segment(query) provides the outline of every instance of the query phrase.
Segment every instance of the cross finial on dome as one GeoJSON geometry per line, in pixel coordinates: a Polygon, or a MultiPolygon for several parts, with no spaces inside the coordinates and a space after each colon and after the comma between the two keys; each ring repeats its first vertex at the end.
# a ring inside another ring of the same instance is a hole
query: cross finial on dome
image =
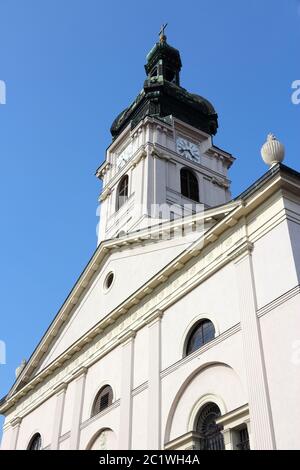
{"type": "Polygon", "coordinates": [[[164,42],[166,42],[167,36],[166,38],[165,32],[166,26],[167,28],[168,23],[162,25],[159,33],[159,39],[161,43],[164,42]]]}

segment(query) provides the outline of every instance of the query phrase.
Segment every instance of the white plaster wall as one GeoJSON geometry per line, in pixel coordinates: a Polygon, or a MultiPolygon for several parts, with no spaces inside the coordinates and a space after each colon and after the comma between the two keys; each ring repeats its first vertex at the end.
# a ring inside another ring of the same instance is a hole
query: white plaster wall
{"type": "Polygon", "coordinates": [[[300,294],[292,298],[260,318],[260,322],[261,328],[268,383],[277,449],[295,449],[299,450],[300,446],[299,429],[300,415],[300,315],[300,294]]]}
{"type": "MultiPolygon", "coordinates": [[[[12,427],[9,427],[4,430],[3,431],[0,449],[3,450],[10,449],[13,435],[13,432],[12,427]]],[[[6,418],[4,424],[4,425],[7,420],[6,418]]]]}
{"type": "MultiPolygon", "coordinates": [[[[170,440],[174,439],[191,430],[195,430],[195,421],[192,427],[190,422],[192,410],[196,410],[200,400],[210,395],[214,397],[217,404],[219,399],[224,404],[225,412],[230,411],[244,404],[245,399],[240,382],[235,372],[229,367],[222,365],[211,365],[196,375],[193,379],[187,386],[178,402],[171,426],[170,440]]],[[[223,412],[222,408],[219,406],[223,412]]]]}
{"type": "Polygon", "coordinates": [[[148,376],[149,372],[148,373],[149,353],[150,355],[149,346],[149,330],[147,325],[137,332],[134,342],[134,368],[133,387],[135,388],[143,383],[148,380],[148,376]]]}
{"type": "Polygon", "coordinates": [[[107,384],[111,386],[113,390],[113,403],[120,398],[121,374],[121,347],[117,347],[89,368],[86,377],[82,419],[83,423],[91,417],[92,407],[95,398],[101,387],[107,384]]]}
{"type": "Polygon", "coordinates": [[[41,434],[43,448],[49,446],[51,443],[55,414],[56,397],[52,396],[35,409],[30,413],[24,417],[21,423],[18,440],[17,447],[19,449],[26,449],[33,435],[38,432],[41,434]]]}
{"type": "Polygon", "coordinates": [[[118,445],[117,440],[116,434],[110,429],[103,429],[98,435],[93,442],[91,446],[89,446],[89,449],[94,450],[116,450],[118,445]]]}
{"type": "Polygon", "coordinates": [[[63,416],[62,425],[61,435],[63,435],[69,431],[71,430],[73,415],[75,403],[76,383],[75,379],[74,381],[69,382],[65,393],[64,410],[63,416]]]}
{"type": "Polygon", "coordinates": [[[238,332],[202,352],[201,349],[172,367],[169,374],[165,372],[162,382],[162,400],[161,417],[162,445],[166,442],[187,432],[188,417],[192,410],[194,402],[206,394],[213,394],[222,398],[228,412],[248,402],[243,353],[241,338],[242,333],[238,332]],[[184,392],[188,387],[192,396],[187,395],[182,399],[184,392]]]}
{"type": "Polygon", "coordinates": [[[81,430],[80,439],[79,449],[83,449],[82,450],[90,448],[90,445],[99,433],[101,430],[109,428],[115,433],[118,442],[118,431],[120,419],[120,407],[116,407],[108,410],[105,414],[100,414],[91,419],[89,423],[84,425],[81,430]]]}
{"type": "Polygon", "coordinates": [[[298,280],[294,262],[293,253],[290,241],[290,236],[286,220],[275,227],[269,232],[255,242],[253,253],[253,267],[255,279],[258,308],[260,308],[286,292],[298,284],[298,280]]]}
{"type": "Polygon", "coordinates": [[[184,249],[187,241],[183,238],[179,238],[173,242],[168,240],[155,242],[151,245],[139,246],[135,248],[121,249],[117,252],[111,255],[104,263],[99,273],[72,313],[68,322],[58,336],[56,341],[51,348],[48,354],[46,354],[37,372],[41,370],[57,357],[86,332],[95,325],[112,310],[116,307],[149,279],[184,249]],[[103,284],[106,277],[110,270],[114,272],[115,276],[113,284],[110,290],[106,292],[103,288],[103,284]]]}
{"type": "Polygon", "coordinates": [[[59,450],[70,450],[70,438],[66,438],[68,439],[65,439],[61,442],[59,444],[59,450]]]}
{"type": "Polygon", "coordinates": [[[195,321],[201,318],[209,318],[215,325],[216,333],[222,333],[238,323],[240,319],[239,317],[237,293],[235,285],[235,273],[233,264],[228,264],[213,276],[202,283],[195,288],[188,294],[179,300],[166,311],[162,321],[162,367],[164,368],[174,363],[182,358],[184,339],[195,321]]]}
{"type": "Polygon", "coordinates": [[[139,393],[133,397],[132,427],[133,431],[132,436],[132,449],[138,450],[147,448],[147,432],[148,410],[148,390],[146,389],[139,393]]]}

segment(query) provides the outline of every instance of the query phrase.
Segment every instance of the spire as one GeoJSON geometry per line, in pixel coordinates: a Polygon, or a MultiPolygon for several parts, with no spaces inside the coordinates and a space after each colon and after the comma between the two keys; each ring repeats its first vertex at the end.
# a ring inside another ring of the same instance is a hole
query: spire
{"type": "Polygon", "coordinates": [[[147,55],[145,69],[147,76],[142,90],[133,102],[118,115],[113,122],[111,128],[111,133],[114,140],[130,122],[132,129],[143,119],[147,116],[155,117],[161,119],[170,120],[173,116],[188,124],[208,134],[212,135],[216,134],[218,126],[218,116],[212,104],[202,96],[189,92],[180,85],[180,72],[182,65],[179,50],[168,44],[165,32],[167,24],[163,24],[159,32],[159,36],[158,40],[147,55]]]}
{"type": "Polygon", "coordinates": [[[147,63],[145,66],[148,80],[161,82],[165,80],[179,86],[180,82],[179,79],[179,75],[182,65],[179,51],[167,43],[167,38],[165,34],[165,30],[167,26],[167,23],[163,24],[159,32],[159,42],[156,43],[147,56],[147,63]]]}
{"type": "Polygon", "coordinates": [[[166,35],[165,34],[165,30],[168,24],[168,23],[161,25],[161,29],[159,33],[159,37],[160,43],[165,43],[167,39],[166,35]]]}

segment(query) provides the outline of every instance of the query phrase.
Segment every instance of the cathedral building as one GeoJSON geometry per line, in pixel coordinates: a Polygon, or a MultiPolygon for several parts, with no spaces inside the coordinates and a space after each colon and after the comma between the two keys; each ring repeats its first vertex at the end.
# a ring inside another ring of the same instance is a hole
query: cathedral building
{"type": "Polygon", "coordinates": [[[214,145],[213,139],[218,127],[218,114],[208,100],[183,88],[180,82],[181,58],[178,50],[168,45],[163,29],[159,40],[147,55],[145,82],[135,101],[118,115],[111,126],[112,141],[96,174],[102,182],[98,246],[72,290],[29,359],[16,370],[16,382],[0,403],[0,411],[5,417],[1,449],[197,449],[201,450],[300,449],[300,389],[300,174],[282,164],[284,147],[272,134],[263,146],[262,155],[269,167],[264,175],[237,197],[232,199],[228,172],[235,159],[230,153],[214,145]]]}

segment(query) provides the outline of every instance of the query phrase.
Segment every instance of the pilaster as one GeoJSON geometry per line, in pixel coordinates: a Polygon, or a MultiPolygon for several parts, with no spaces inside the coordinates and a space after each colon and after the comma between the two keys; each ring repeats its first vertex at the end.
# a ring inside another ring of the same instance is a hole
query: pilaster
{"type": "Polygon", "coordinates": [[[163,311],[157,310],[148,320],[148,331],[149,335],[148,346],[149,350],[148,357],[149,357],[148,370],[149,374],[148,379],[148,406],[147,433],[148,449],[159,450],[161,447],[161,383],[160,379],[161,361],[161,319],[163,315],[163,311]]]}
{"type": "Polygon", "coordinates": [[[19,433],[22,420],[22,418],[18,417],[14,419],[11,424],[12,426],[12,434],[10,450],[15,450],[17,449],[19,433]]]}
{"type": "Polygon", "coordinates": [[[251,437],[253,448],[262,450],[275,449],[275,442],[271,410],[266,375],[262,345],[260,327],[256,312],[257,308],[256,293],[251,254],[252,246],[248,241],[238,249],[235,261],[237,286],[238,292],[244,356],[246,377],[248,389],[251,426],[251,437]]]}
{"type": "Polygon", "coordinates": [[[79,371],[74,374],[74,378],[76,382],[75,395],[73,409],[73,415],[71,432],[70,441],[70,450],[77,450],[79,446],[80,431],[80,427],[82,416],[82,412],[84,396],[85,382],[86,378],[87,368],[83,367],[79,371]]]}
{"type": "Polygon", "coordinates": [[[120,411],[119,447],[120,450],[131,450],[132,432],[132,397],[133,377],[134,355],[134,345],[135,331],[129,330],[119,336],[119,340],[122,350],[121,384],[120,411]]]}
{"type": "Polygon", "coordinates": [[[56,403],[54,419],[54,423],[52,437],[51,446],[51,450],[59,450],[59,440],[61,433],[63,417],[64,410],[65,396],[67,388],[67,383],[62,383],[55,389],[56,393],[56,403]]]}

